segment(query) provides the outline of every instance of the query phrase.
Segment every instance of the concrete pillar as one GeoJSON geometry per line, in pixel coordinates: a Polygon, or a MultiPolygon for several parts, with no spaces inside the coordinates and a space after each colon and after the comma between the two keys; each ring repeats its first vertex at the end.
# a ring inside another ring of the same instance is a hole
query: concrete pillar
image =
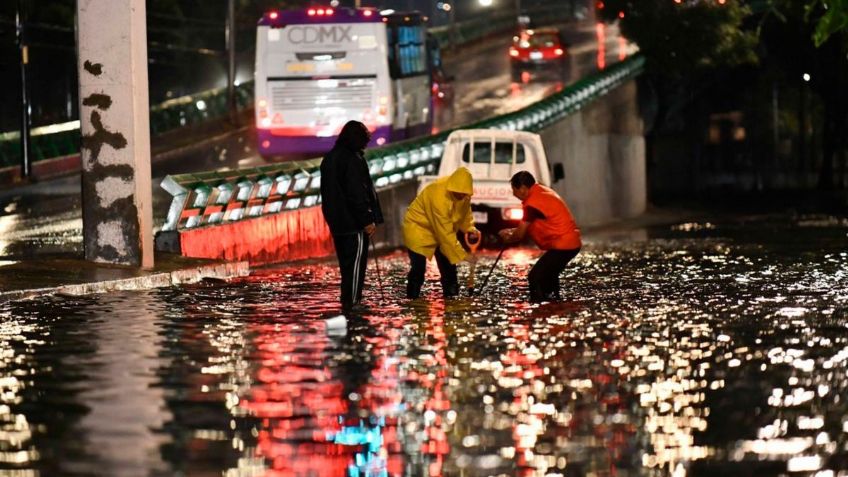
{"type": "Polygon", "coordinates": [[[78,0],[78,59],[82,145],[82,186],[84,247],[86,260],[151,268],[153,265],[152,210],[145,0],[78,0]]]}

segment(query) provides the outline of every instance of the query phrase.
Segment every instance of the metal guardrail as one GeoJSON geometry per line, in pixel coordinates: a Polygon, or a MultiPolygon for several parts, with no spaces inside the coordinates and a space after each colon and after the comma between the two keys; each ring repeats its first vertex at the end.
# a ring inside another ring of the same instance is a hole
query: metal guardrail
{"type": "MultiPolygon", "coordinates": [[[[169,175],[163,181],[161,186],[174,196],[162,231],[183,230],[241,220],[320,204],[320,158],[304,161],[291,162],[254,168],[195,174],[169,175]]],[[[537,132],[584,107],[598,97],[640,74],[644,67],[644,57],[635,56],[618,63],[602,71],[586,77],[567,87],[562,91],[518,111],[477,122],[455,129],[488,128],[537,132]]],[[[452,129],[433,136],[396,143],[377,149],[368,150],[366,155],[371,175],[378,190],[418,177],[436,173],[445,142],[452,129]]]]}
{"type": "MultiPolygon", "coordinates": [[[[210,120],[226,117],[229,113],[227,105],[226,88],[218,88],[169,100],[150,107],[151,135],[158,135],[184,127],[200,124],[210,120]]],[[[79,121],[72,121],[67,123],[47,126],[34,129],[31,144],[34,161],[77,154],[80,150],[79,121]]],[[[494,32],[504,30],[514,25],[515,19],[511,13],[503,13],[490,17],[486,16],[456,23],[457,45],[476,40],[494,32]]],[[[0,167],[20,164],[19,132],[0,133],[0,167]]],[[[252,107],[254,82],[252,80],[239,84],[236,88],[238,110],[244,110],[252,107]]],[[[450,31],[446,26],[429,29],[441,43],[449,43],[450,31]]],[[[548,11],[545,20],[555,20],[548,11]]]]}

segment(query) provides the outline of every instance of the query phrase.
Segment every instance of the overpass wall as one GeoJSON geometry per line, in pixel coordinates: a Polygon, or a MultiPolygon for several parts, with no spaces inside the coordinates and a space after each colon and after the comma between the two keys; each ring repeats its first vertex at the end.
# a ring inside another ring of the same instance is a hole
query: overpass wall
{"type": "Polygon", "coordinates": [[[647,192],[645,146],[642,121],[638,109],[636,80],[630,80],[591,103],[577,114],[570,115],[540,131],[549,161],[554,172],[560,164],[564,173],[564,178],[553,182],[552,187],[566,199],[580,226],[604,224],[619,219],[637,216],[645,211],[647,204],[647,192]]]}

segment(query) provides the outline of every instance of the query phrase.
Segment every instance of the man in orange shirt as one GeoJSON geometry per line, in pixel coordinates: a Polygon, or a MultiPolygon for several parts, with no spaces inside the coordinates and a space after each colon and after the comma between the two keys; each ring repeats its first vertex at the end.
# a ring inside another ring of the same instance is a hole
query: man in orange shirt
{"type": "Polygon", "coordinates": [[[499,232],[500,237],[507,243],[521,242],[527,234],[545,252],[531,269],[528,275],[530,301],[547,301],[559,299],[559,275],[579,252],[582,245],[580,232],[567,205],[562,198],[551,189],[536,182],[532,174],[526,171],[520,171],[513,176],[510,181],[514,196],[522,202],[524,213],[522,220],[517,228],[505,229],[499,232]]]}

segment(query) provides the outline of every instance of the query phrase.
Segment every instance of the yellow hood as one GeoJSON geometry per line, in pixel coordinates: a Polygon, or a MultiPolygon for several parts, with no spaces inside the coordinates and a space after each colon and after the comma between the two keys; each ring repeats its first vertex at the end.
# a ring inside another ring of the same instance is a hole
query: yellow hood
{"type": "Polygon", "coordinates": [[[469,170],[464,167],[460,167],[449,176],[446,186],[446,189],[451,192],[455,192],[469,195],[473,195],[473,185],[472,176],[469,170]]]}

